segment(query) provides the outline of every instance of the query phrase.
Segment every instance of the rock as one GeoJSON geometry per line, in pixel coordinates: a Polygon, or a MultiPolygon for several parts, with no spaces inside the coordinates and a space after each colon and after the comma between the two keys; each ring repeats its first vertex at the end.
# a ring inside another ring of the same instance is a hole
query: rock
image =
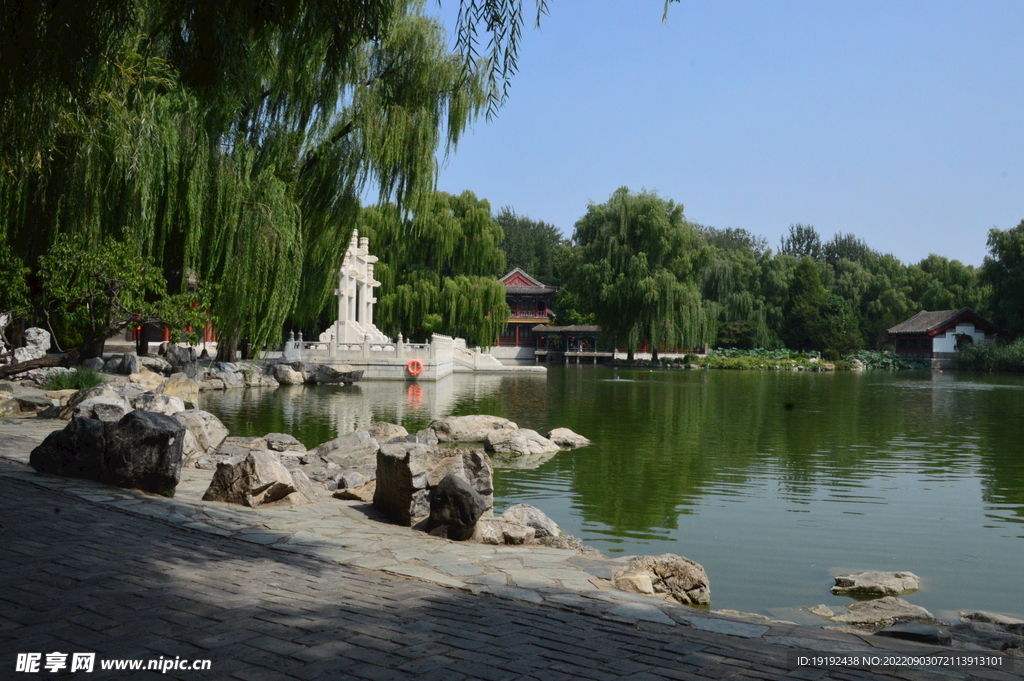
{"type": "Polygon", "coordinates": [[[183,402],[180,398],[171,395],[163,394],[144,393],[135,398],[132,402],[132,406],[136,409],[160,413],[172,416],[185,411],[185,407],[183,402]]]}
{"type": "Polygon", "coordinates": [[[846,574],[835,577],[835,585],[831,589],[831,593],[838,595],[849,595],[854,594],[863,595],[894,596],[914,592],[920,588],[920,578],[909,572],[889,572],[870,571],[853,574],[846,574]]]}
{"type": "Polygon", "coordinates": [[[165,379],[162,374],[154,373],[147,370],[142,370],[141,372],[128,375],[129,382],[140,386],[145,391],[156,391],[163,384],[165,379]]]}
{"type": "Polygon", "coordinates": [[[25,347],[43,353],[39,356],[44,356],[49,350],[51,342],[51,334],[46,330],[39,327],[30,327],[24,330],[23,338],[25,343],[25,347]]]}
{"type": "Polygon", "coordinates": [[[121,356],[115,356],[105,361],[102,370],[104,373],[115,374],[117,373],[121,363],[121,356]]]}
{"type": "Polygon", "coordinates": [[[121,357],[116,373],[124,375],[139,374],[139,364],[137,355],[133,353],[124,353],[121,357]]]}
{"type": "Polygon", "coordinates": [[[80,390],[68,398],[60,414],[60,418],[68,419],[72,418],[74,408],[81,403],[90,399],[98,397],[106,397],[122,399],[119,393],[111,386],[105,383],[101,383],[97,385],[87,389],[80,390]]]}
{"type": "Polygon", "coordinates": [[[518,428],[516,424],[504,418],[485,415],[471,415],[469,416],[450,417],[432,423],[429,428],[433,430],[440,442],[484,442],[487,438],[488,434],[495,430],[514,430],[518,428]]]}
{"type": "Polygon", "coordinates": [[[488,508],[493,504],[493,490],[492,471],[485,453],[480,450],[440,449],[417,443],[400,442],[381,446],[376,455],[376,488],[373,505],[397,523],[411,526],[416,520],[430,515],[429,493],[445,476],[452,474],[463,478],[483,497],[488,508]]]}
{"type": "Polygon", "coordinates": [[[200,456],[204,455],[205,451],[201,449],[193,433],[186,428],[183,440],[182,455],[182,467],[196,467],[196,463],[200,456]]]}
{"type": "Polygon", "coordinates": [[[108,422],[117,422],[134,410],[125,400],[118,396],[98,396],[84,400],[71,408],[71,416],[98,420],[108,422]]]}
{"type": "Polygon", "coordinates": [[[535,431],[528,429],[516,429],[512,430],[493,430],[488,433],[485,440],[485,447],[487,451],[505,455],[536,455],[559,451],[560,447],[552,441],[542,437],[535,431]]]}
{"type": "Polygon", "coordinates": [[[303,374],[297,371],[287,364],[278,364],[273,366],[273,376],[278,383],[284,385],[298,385],[305,382],[303,374]]]}
{"type": "Polygon", "coordinates": [[[13,363],[19,363],[41,358],[46,356],[50,346],[50,333],[44,329],[37,327],[31,327],[26,329],[23,335],[25,346],[13,350],[14,359],[13,363]]]}
{"type": "Polygon", "coordinates": [[[556,428],[548,433],[546,438],[552,441],[560,447],[566,449],[573,449],[587,446],[593,444],[590,440],[578,434],[567,428],[556,428]]]}
{"type": "Polygon", "coordinates": [[[306,452],[306,447],[294,437],[290,434],[278,433],[269,433],[263,438],[266,443],[268,448],[274,451],[281,452],[291,451],[296,452],[306,452]]]}
{"type": "Polygon", "coordinates": [[[174,416],[192,435],[201,454],[212,452],[228,437],[228,430],[218,418],[209,412],[195,409],[189,409],[175,414],[174,416]]]}
{"type": "Polygon", "coordinates": [[[146,356],[137,358],[139,365],[154,373],[160,374],[164,376],[170,376],[172,369],[170,363],[161,357],[154,357],[146,356]]]}
{"type": "Polygon", "coordinates": [[[549,536],[559,536],[561,531],[557,524],[537,508],[526,504],[517,504],[506,509],[501,515],[501,519],[511,522],[533,527],[538,539],[549,536]]]}
{"type": "Polygon", "coordinates": [[[218,445],[217,449],[218,453],[227,453],[233,455],[244,455],[248,451],[265,450],[269,449],[266,440],[261,437],[228,436],[218,445]]]}
{"type": "Polygon", "coordinates": [[[950,641],[951,637],[949,633],[937,627],[919,622],[898,622],[892,625],[875,632],[875,635],[908,640],[939,645],[947,645],[950,641]]]}
{"type": "Polygon", "coordinates": [[[341,383],[352,383],[361,378],[362,372],[356,372],[351,366],[343,365],[316,364],[311,373],[310,379],[318,383],[334,384],[341,383]],[[354,375],[358,373],[358,378],[354,375]]]}
{"type": "Polygon", "coordinates": [[[345,500],[352,500],[361,501],[365,503],[372,503],[374,497],[376,486],[376,481],[372,480],[360,486],[351,488],[339,489],[332,495],[335,498],[345,500]]]}
{"type": "Polygon", "coordinates": [[[214,372],[223,372],[236,373],[242,370],[237,364],[230,362],[224,362],[218,361],[212,363],[210,366],[210,370],[214,372]]]}
{"type": "MultiPolygon", "coordinates": [[[[621,575],[632,573],[646,574],[651,580],[653,593],[660,597],[673,600],[686,605],[710,605],[710,584],[704,568],[692,560],[672,554],[664,554],[659,556],[637,556],[630,558],[626,567],[616,570],[613,574],[613,582],[621,575]]],[[[623,582],[628,583],[637,581],[633,579],[623,582]]]]}
{"type": "Polygon", "coordinates": [[[464,478],[454,474],[448,474],[430,491],[430,514],[425,528],[429,533],[459,541],[469,540],[473,535],[477,521],[490,506],[470,485],[464,478]]]}
{"type": "Polygon", "coordinates": [[[850,362],[850,367],[852,371],[866,371],[866,366],[861,360],[857,359],[852,359],[850,362]]]}
{"type": "Polygon", "coordinates": [[[597,550],[590,547],[585,546],[581,539],[565,534],[557,536],[548,536],[537,538],[537,543],[548,547],[567,550],[571,550],[584,553],[595,553],[601,555],[597,550]]]}
{"type": "Polygon", "coordinates": [[[337,487],[343,489],[360,487],[371,481],[362,473],[355,470],[350,470],[344,472],[336,477],[337,487]]]}
{"type": "Polygon", "coordinates": [[[416,433],[403,436],[396,436],[389,439],[385,442],[388,444],[404,442],[417,443],[432,446],[439,444],[439,441],[435,432],[431,429],[427,428],[416,433]]]}
{"type": "Polygon", "coordinates": [[[368,434],[380,443],[384,443],[398,437],[406,437],[409,435],[406,429],[400,425],[384,422],[373,422],[365,429],[368,434]]]}
{"type": "Polygon", "coordinates": [[[244,383],[246,387],[263,388],[278,388],[280,383],[271,376],[258,372],[244,373],[244,383]]]}
{"type": "Polygon", "coordinates": [[[75,418],[63,430],[52,433],[30,453],[30,463],[37,471],[57,475],[89,479],[125,488],[133,488],[172,497],[180,475],[184,430],[182,425],[169,416],[143,411],[132,411],[115,424],[90,419],[75,418]]]}
{"type": "Polygon", "coordinates": [[[518,545],[527,544],[533,541],[535,537],[535,532],[532,528],[507,521],[490,518],[481,518],[476,524],[475,530],[472,538],[479,543],[496,545],[518,545]]]}
{"type": "Polygon", "coordinates": [[[998,624],[982,622],[969,621],[956,624],[949,628],[949,633],[957,643],[1002,651],[1015,650],[1024,650],[1024,636],[1007,631],[998,624]]]}
{"type": "Polygon", "coordinates": [[[614,578],[613,584],[618,588],[624,591],[640,594],[651,595],[655,594],[652,581],[650,576],[644,572],[628,571],[617,574],[614,578]]]}
{"type": "Polygon", "coordinates": [[[323,443],[311,450],[309,454],[327,461],[333,461],[341,466],[346,467],[375,464],[379,443],[365,430],[358,430],[330,441],[323,443]]]}
{"type": "Polygon", "coordinates": [[[995,624],[1005,627],[1024,626],[1024,619],[1019,618],[1008,615],[983,611],[960,611],[959,614],[962,620],[995,624]]]}
{"type": "Polygon", "coordinates": [[[169,343],[163,350],[164,357],[171,367],[171,374],[180,373],[184,373],[190,379],[196,380],[201,371],[194,348],[188,347],[183,347],[177,344],[169,343]]]}
{"type": "Polygon", "coordinates": [[[807,611],[817,616],[829,619],[835,616],[835,612],[830,608],[823,604],[813,606],[809,607],[808,606],[807,611]]]}
{"type": "Polygon", "coordinates": [[[102,372],[104,369],[104,360],[99,357],[93,357],[82,361],[80,366],[98,372],[102,372]]]}
{"type": "Polygon", "coordinates": [[[172,395],[181,399],[187,409],[197,409],[199,401],[199,385],[184,373],[173,373],[170,377],[165,380],[154,392],[158,394],[172,395]]]}
{"type": "Polygon", "coordinates": [[[227,371],[212,371],[207,372],[208,380],[221,380],[225,389],[240,389],[245,387],[244,382],[239,373],[227,371]]]}
{"type": "Polygon", "coordinates": [[[241,460],[220,462],[209,486],[203,497],[203,501],[220,501],[253,507],[285,501],[294,505],[315,502],[315,493],[305,476],[299,471],[293,476],[270,451],[251,451],[241,460]]]}
{"type": "Polygon", "coordinates": [[[23,380],[27,379],[35,382],[38,384],[43,384],[53,376],[73,373],[73,370],[65,367],[46,367],[38,369],[31,370],[19,375],[23,380]]]}
{"type": "Polygon", "coordinates": [[[20,403],[10,394],[4,393],[0,395],[0,417],[11,416],[21,413],[20,403]]]}
{"type": "Polygon", "coordinates": [[[198,383],[198,391],[222,390],[226,389],[225,383],[219,379],[209,379],[207,380],[203,380],[198,383]]]}
{"type": "Polygon", "coordinates": [[[19,386],[13,393],[13,399],[18,403],[20,412],[39,412],[59,404],[59,402],[47,396],[45,392],[36,388],[32,388],[23,386],[19,386]]]}
{"type": "Polygon", "coordinates": [[[847,613],[832,618],[833,621],[850,624],[891,624],[898,619],[933,619],[931,613],[902,599],[891,596],[886,596],[878,599],[855,603],[849,606],[847,613]]]}
{"type": "Polygon", "coordinates": [[[77,394],[78,390],[72,389],[63,389],[61,390],[57,390],[45,391],[45,395],[58,403],[62,407],[66,404],[73,395],[77,394]]]}

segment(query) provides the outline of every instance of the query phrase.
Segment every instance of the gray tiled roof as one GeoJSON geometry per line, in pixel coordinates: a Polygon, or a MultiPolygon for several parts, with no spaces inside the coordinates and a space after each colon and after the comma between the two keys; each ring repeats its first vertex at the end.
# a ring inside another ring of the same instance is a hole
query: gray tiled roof
{"type": "Polygon", "coordinates": [[[950,324],[962,316],[967,316],[978,326],[982,327],[987,331],[999,333],[1003,330],[986,321],[969,307],[965,307],[957,310],[931,311],[921,311],[911,318],[894,327],[888,329],[888,333],[893,335],[906,334],[916,334],[929,333],[950,324]]]}

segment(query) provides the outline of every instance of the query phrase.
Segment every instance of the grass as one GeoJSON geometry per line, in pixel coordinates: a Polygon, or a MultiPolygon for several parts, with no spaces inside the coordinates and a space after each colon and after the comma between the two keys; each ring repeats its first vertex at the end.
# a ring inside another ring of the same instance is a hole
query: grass
{"type": "Polygon", "coordinates": [[[80,390],[90,388],[104,382],[102,376],[97,372],[91,369],[84,367],[79,367],[70,372],[55,373],[47,377],[42,383],[41,387],[46,390],[64,390],[69,389],[80,390]]]}

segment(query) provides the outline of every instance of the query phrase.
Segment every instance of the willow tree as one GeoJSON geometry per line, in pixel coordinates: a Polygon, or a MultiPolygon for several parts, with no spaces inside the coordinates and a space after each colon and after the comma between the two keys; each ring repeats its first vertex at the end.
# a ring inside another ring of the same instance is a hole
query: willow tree
{"type": "Polygon", "coordinates": [[[630,353],[644,345],[650,346],[655,358],[659,349],[690,348],[709,342],[713,333],[713,317],[703,303],[699,284],[709,256],[709,248],[692,224],[684,220],[683,207],[652,192],[633,193],[624,186],[614,192],[606,203],[589,205],[586,215],[576,223],[573,241],[575,247],[569,285],[576,294],[587,299],[603,329],[624,339],[630,353]]]}
{"type": "Polygon", "coordinates": [[[509,314],[504,287],[492,274],[504,267],[504,256],[500,249],[503,232],[492,218],[489,203],[467,191],[458,196],[437,192],[419,202],[414,213],[407,217],[392,203],[364,209],[360,217],[360,234],[369,237],[375,253],[380,255],[374,274],[381,282],[375,314],[375,324],[393,338],[400,332],[407,338],[421,340],[436,332],[465,338],[473,344],[490,346],[506,325],[509,314]]]}
{"type": "MultiPolygon", "coordinates": [[[[93,244],[112,236],[163,269],[173,290],[194,283],[212,295],[211,314],[220,334],[222,358],[230,358],[240,337],[258,345],[276,341],[286,315],[313,317],[327,303],[333,271],[339,263],[358,210],[358,196],[371,183],[409,212],[435,186],[438,149],[451,150],[465,127],[488,103],[488,65],[448,51],[444,29],[422,13],[422,2],[393,2],[189,3],[128,3],[128,18],[114,23],[82,19],[83,30],[115,31],[97,44],[96,60],[83,69],[85,84],[43,79],[38,88],[20,96],[44,114],[35,128],[11,106],[0,113],[0,129],[25,132],[25,142],[5,148],[5,172],[0,179],[0,231],[31,268],[61,233],[83,236],[93,244]]],[[[27,4],[34,34],[42,33],[67,8],[27,4]]]]}

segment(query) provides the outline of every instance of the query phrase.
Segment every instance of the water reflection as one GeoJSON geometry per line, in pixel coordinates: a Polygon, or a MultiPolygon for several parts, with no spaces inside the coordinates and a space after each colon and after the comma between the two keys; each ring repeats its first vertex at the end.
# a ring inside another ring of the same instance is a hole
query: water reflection
{"type": "Polygon", "coordinates": [[[841,601],[827,593],[831,575],[841,570],[877,569],[912,570],[926,579],[926,586],[910,600],[930,608],[966,607],[1024,612],[1017,574],[1024,555],[1024,463],[1020,442],[1024,427],[1024,378],[947,374],[735,372],[719,371],[654,372],[568,366],[551,369],[547,377],[455,375],[435,384],[365,383],[350,387],[300,387],[262,392],[204,393],[203,402],[237,433],[292,432],[309,447],[377,420],[400,422],[411,431],[447,415],[481,413],[505,416],[538,432],[564,425],[594,440],[594,447],[558,454],[534,470],[501,470],[496,473],[496,501],[501,506],[522,502],[538,505],[569,532],[610,553],[680,553],[703,563],[713,577],[715,606],[760,610],[775,606],[841,601]],[[973,578],[967,586],[962,578],[964,556],[970,557],[973,578]]]}

